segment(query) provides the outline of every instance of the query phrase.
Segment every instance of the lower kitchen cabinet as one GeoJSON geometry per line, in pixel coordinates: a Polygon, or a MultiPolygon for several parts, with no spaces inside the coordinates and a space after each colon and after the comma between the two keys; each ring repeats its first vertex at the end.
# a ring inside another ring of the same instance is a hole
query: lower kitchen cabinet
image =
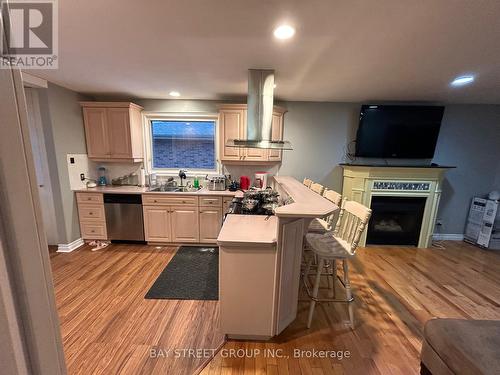
{"type": "Polygon", "coordinates": [[[166,207],[157,207],[143,206],[144,225],[145,233],[145,240],[152,242],[172,242],[171,232],[170,217],[170,208],[166,207]]]}
{"type": "Polygon", "coordinates": [[[103,200],[103,193],[89,193],[79,192],[76,194],[81,236],[83,240],[89,241],[94,240],[107,240],[107,231],[105,219],[105,214],[103,200]]]}
{"type": "Polygon", "coordinates": [[[201,207],[199,211],[199,243],[216,243],[217,238],[221,228],[222,222],[222,209],[219,207],[214,208],[210,207],[201,207]]]}
{"type": "Polygon", "coordinates": [[[198,207],[178,207],[172,207],[170,208],[172,242],[179,243],[184,243],[186,242],[199,243],[199,226],[198,207]]]}

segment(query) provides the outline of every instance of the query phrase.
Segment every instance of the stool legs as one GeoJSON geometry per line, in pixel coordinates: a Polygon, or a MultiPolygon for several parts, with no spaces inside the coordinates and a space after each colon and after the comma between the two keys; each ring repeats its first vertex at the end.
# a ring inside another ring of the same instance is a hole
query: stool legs
{"type": "Polygon", "coordinates": [[[349,276],[349,270],[347,261],[346,259],[342,261],[343,265],[344,277],[344,284],[345,288],[348,307],[349,318],[350,322],[352,328],[354,328],[353,309],[352,301],[353,301],[349,276]]]}
{"type": "MultiPolygon", "coordinates": [[[[310,328],[312,321],[314,311],[316,302],[316,297],[317,299],[320,284],[320,280],[323,267],[324,263],[323,259],[320,257],[318,257],[317,271],[316,272],[313,290],[312,295],[312,299],[310,305],[307,326],[307,328],[310,328]]],[[[307,271],[310,267],[310,263],[309,262],[308,264],[307,271]]],[[[305,273],[306,277],[307,277],[308,273],[305,273]]]]}

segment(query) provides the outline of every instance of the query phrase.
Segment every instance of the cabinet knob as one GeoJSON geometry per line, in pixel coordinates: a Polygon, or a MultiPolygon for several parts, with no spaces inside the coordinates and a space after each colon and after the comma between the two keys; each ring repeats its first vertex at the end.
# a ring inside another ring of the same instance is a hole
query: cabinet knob
{"type": "Polygon", "coordinates": [[[182,203],[186,203],[187,202],[183,200],[182,203]]]}
{"type": "Polygon", "coordinates": [[[155,198],[154,203],[157,203],[157,200],[155,198]]]}
{"type": "Polygon", "coordinates": [[[89,212],[89,215],[93,215],[93,212],[89,212]]]}
{"type": "Polygon", "coordinates": [[[91,233],[95,233],[95,230],[91,230],[91,233]]]}
{"type": "Polygon", "coordinates": [[[91,197],[89,197],[86,199],[90,201],[91,199],[91,197]]]}

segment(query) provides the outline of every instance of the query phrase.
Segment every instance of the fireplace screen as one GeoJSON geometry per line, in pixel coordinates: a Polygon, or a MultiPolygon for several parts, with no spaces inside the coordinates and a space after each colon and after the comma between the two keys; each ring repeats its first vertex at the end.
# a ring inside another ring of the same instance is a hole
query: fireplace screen
{"type": "Polygon", "coordinates": [[[372,217],[369,223],[366,244],[393,245],[418,245],[424,210],[426,201],[426,197],[405,197],[383,196],[374,196],[371,203],[372,217]]]}

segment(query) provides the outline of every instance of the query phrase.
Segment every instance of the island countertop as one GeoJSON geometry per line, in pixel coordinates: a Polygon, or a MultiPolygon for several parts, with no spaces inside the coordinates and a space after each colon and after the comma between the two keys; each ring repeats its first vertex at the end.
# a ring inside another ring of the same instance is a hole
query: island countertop
{"type": "Polygon", "coordinates": [[[339,207],[325,198],[311,190],[293,177],[285,176],[274,176],[275,182],[279,185],[278,190],[282,189],[292,198],[293,202],[275,209],[275,215],[283,217],[297,217],[312,218],[323,217],[328,215],[339,209],[339,207]]]}
{"type": "Polygon", "coordinates": [[[253,215],[244,215],[228,214],[217,239],[218,246],[236,246],[255,245],[267,247],[276,245],[278,232],[278,220],[275,216],[253,215]]]}

